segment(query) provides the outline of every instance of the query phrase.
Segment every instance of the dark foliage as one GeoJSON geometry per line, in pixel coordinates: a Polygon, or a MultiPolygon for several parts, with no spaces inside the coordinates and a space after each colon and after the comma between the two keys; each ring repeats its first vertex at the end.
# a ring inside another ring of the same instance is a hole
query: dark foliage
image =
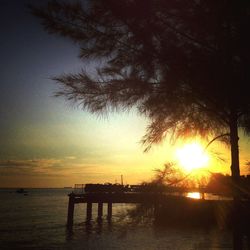
{"type": "Polygon", "coordinates": [[[103,61],[95,76],[83,71],[78,74],[63,75],[55,78],[62,86],[62,91],[58,92],[56,96],[63,96],[80,104],[83,108],[95,113],[103,113],[114,110],[124,110],[136,106],[139,112],[150,118],[151,122],[143,141],[148,148],[153,143],[159,143],[169,132],[173,132],[174,137],[199,135],[203,137],[211,136],[215,137],[224,134],[229,135],[232,155],[232,174],[236,181],[239,175],[238,127],[250,132],[250,110],[249,93],[250,63],[250,38],[248,30],[250,26],[250,2],[246,0],[235,1],[231,0],[220,1],[214,0],[173,0],[169,1],[161,0],[93,0],[88,2],[68,3],[52,1],[44,8],[31,7],[33,13],[41,19],[46,30],[50,33],[55,33],[73,40],[80,46],[80,58],[91,60],[103,61]]]}

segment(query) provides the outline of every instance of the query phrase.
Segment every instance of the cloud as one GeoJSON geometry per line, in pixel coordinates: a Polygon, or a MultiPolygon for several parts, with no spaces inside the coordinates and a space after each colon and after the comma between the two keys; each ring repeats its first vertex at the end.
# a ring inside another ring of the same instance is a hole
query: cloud
{"type": "Polygon", "coordinates": [[[101,175],[106,174],[105,167],[98,164],[89,164],[83,160],[78,159],[76,162],[76,157],[71,156],[61,159],[39,159],[17,160],[0,160],[0,172],[1,176],[9,176],[14,175],[25,176],[23,175],[32,176],[44,176],[48,177],[55,176],[83,176],[87,174],[90,175],[94,174],[97,175],[101,175]]]}
{"type": "Polygon", "coordinates": [[[74,160],[78,158],[75,156],[66,156],[65,159],[70,160],[74,160]]]}
{"type": "Polygon", "coordinates": [[[0,167],[4,167],[6,168],[11,167],[9,168],[14,167],[34,167],[36,166],[36,162],[32,160],[4,160],[0,161],[0,167]]]}
{"type": "Polygon", "coordinates": [[[68,157],[63,157],[60,159],[56,159],[52,158],[48,159],[44,158],[40,159],[20,159],[0,160],[0,184],[3,186],[12,186],[21,185],[20,182],[24,186],[28,185],[33,187],[40,186],[46,187],[47,186],[59,186],[70,185],[74,183],[81,183],[96,182],[100,183],[105,182],[111,182],[120,177],[121,169],[115,165],[111,165],[107,163],[92,162],[87,159],[81,159],[70,156],[68,157]]]}
{"type": "Polygon", "coordinates": [[[52,172],[48,170],[53,169],[59,164],[63,169],[63,165],[60,164],[62,160],[56,159],[30,159],[28,160],[4,160],[0,161],[0,172],[2,176],[7,175],[7,176],[14,175],[29,175],[46,174],[46,175],[52,172]]]}

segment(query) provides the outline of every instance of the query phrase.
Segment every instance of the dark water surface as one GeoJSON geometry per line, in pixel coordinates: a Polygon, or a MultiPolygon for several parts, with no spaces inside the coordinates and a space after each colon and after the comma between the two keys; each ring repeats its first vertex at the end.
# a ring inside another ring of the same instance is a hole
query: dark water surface
{"type": "Polygon", "coordinates": [[[72,190],[66,189],[28,189],[28,195],[20,194],[16,193],[14,189],[0,189],[0,250],[11,249],[98,249],[143,249],[147,250],[160,249],[178,249],[182,250],[201,249],[232,249],[232,236],[231,232],[217,229],[194,229],[160,228],[152,225],[144,224],[135,224],[124,218],[126,212],[131,206],[121,204],[113,206],[113,214],[112,223],[108,223],[105,218],[106,214],[106,206],[104,206],[104,218],[101,224],[96,221],[97,206],[93,205],[93,220],[90,225],[85,224],[86,204],[77,204],[75,210],[74,227],[72,232],[68,232],[65,226],[66,222],[68,199],[67,194],[72,190]]]}

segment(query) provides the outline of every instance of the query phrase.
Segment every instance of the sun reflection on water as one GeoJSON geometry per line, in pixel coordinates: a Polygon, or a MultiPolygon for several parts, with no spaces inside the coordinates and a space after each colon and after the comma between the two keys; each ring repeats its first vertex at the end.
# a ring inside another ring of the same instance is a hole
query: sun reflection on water
{"type": "Polygon", "coordinates": [[[201,193],[197,192],[191,192],[187,193],[186,197],[196,199],[201,199],[202,197],[201,193]]]}

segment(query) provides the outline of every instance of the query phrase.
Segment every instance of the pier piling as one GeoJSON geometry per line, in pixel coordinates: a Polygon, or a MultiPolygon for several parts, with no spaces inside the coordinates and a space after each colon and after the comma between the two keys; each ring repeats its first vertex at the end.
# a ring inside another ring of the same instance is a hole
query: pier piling
{"type": "Polygon", "coordinates": [[[87,213],[86,217],[87,221],[90,221],[92,217],[92,204],[93,203],[89,202],[87,204],[87,213]]]}
{"type": "Polygon", "coordinates": [[[112,216],[112,202],[109,202],[107,205],[107,219],[110,220],[111,220],[112,216]]]}
{"type": "Polygon", "coordinates": [[[69,194],[68,212],[67,221],[67,227],[68,229],[72,228],[73,224],[74,209],[75,199],[74,201],[74,196],[73,194],[69,194]]]}
{"type": "Polygon", "coordinates": [[[103,212],[103,204],[104,203],[100,202],[98,204],[98,219],[102,218],[103,212]]]}

